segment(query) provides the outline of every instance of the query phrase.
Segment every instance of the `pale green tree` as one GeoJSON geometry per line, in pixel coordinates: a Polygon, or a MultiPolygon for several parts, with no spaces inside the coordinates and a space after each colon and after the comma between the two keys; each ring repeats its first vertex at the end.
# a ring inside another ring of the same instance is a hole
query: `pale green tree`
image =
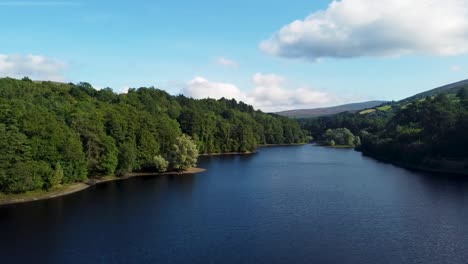
{"type": "Polygon", "coordinates": [[[191,138],[184,134],[177,138],[175,144],[171,145],[170,158],[170,162],[171,168],[181,171],[182,170],[187,170],[188,168],[196,166],[198,156],[198,152],[197,147],[191,138]]]}
{"type": "Polygon", "coordinates": [[[169,162],[161,156],[159,155],[158,155],[153,158],[153,162],[155,169],[159,172],[166,172],[168,170],[169,162]]]}

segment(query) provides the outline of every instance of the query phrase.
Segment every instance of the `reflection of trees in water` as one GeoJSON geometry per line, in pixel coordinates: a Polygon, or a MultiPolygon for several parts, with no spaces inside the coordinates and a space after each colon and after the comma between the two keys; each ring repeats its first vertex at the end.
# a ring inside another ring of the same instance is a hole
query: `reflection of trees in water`
{"type": "Polygon", "coordinates": [[[225,155],[203,156],[198,158],[198,167],[204,168],[208,169],[207,165],[211,165],[214,163],[218,164],[217,165],[226,163],[230,165],[233,161],[238,162],[243,162],[241,163],[249,162],[254,159],[257,155],[258,154],[227,154],[225,155]]]}
{"type": "Polygon", "coordinates": [[[434,200],[439,198],[444,199],[450,198],[456,202],[464,202],[464,198],[468,190],[468,178],[462,175],[435,173],[431,173],[412,171],[411,175],[408,176],[414,177],[425,187],[421,189],[427,194],[431,196],[434,200]]]}
{"type": "Polygon", "coordinates": [[[183,188],[184,191],[190,191],[193,189],[196,178],[196,174],[183,174],[179,175],[169,175],[166,177],[168,182],[169,187],[172,187],[183,188]]]}

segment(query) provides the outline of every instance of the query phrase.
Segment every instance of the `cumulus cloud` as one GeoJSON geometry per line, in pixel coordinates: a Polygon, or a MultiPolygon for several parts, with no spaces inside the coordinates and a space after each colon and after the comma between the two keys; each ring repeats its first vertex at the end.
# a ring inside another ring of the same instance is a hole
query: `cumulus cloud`
{"type": "Polygon", "coordinates": [[[14,55],[0,54],[0,77],[5,77],[20,78],[27,76],[35,80],[65,81],[63,73],[67,66],[64,62],[43,56],[37,55],[14,55]]]}
{"type": "Polygon", "coordinates": [[[245,100],[247,99],[238,87],[233,84],[227,83],[209,81],[203,77],[196,77],[188,82],[186,86],[184,87],[182,92],[186,95],[197,99],[208,98],[219,99],[223,97],[231,99],[232,98],[239,100],[245,100]]]}
{"type": "Polygon", "coordinates": [[[239,66],[239,64],[235,61],[228,59],[224,57],[220,57],[216,59],[216,62],[220,65],[225,66],[223,67],[228,67],[235,68],[239,66]]]}
{"type": "Polygon", "coordinates": [[[249,91],[243,91],[234,84],[219,82],[214,82],[201,77],[197,77],[187,83],[183,89],[182,93],[188,96],[199,99],[206,98],[210,98],[219,99],[223,97],[229,99],[235,99],[253,105],[256,109],[260,109],[267,112],[272,112],[295,108],[314,107],[321,106],[333,102],[334,98],[330,95],[324,92],[318,91],[309,87],[287,88],[288,83],[285,78],[281,76],[273,74],[265,74],[257,73],[252,78],[253,88],[249,91]]]}
{"type": "Polygon", "coordinates": [[[413,54],[438,55],[442,56],[463,54],[468,52],[468,0],[378,0],[343,0],[341,1],[333,1],[326,10],[313,13],[303,20],[297,20],[285,26],[273,35],[270,39],[263,41],[260,45],[261,50],[272,55],[289,58],[300,58],[310,60],[327,57],[344,58],[367,56],[399,56],[413,54]]]}

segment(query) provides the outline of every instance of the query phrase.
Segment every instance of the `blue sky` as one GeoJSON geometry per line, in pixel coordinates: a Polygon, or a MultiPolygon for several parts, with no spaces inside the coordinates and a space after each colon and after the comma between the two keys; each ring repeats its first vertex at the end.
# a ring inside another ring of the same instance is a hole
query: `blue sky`
{"type": "Polygon", "coordinates": [[[392,13],[389,7],[382,8],[372,4],[371,0],[345,0],[330,6],[331,1],[248,1],[244,0],[230,1],[149,1],[145,0],[129,1],[8,1],[0,0],[0,49],[4,62],[0,58],[0,76],[13,76],[30,75],[34,78],[47,78],[74,82],[87,81],[98,87],[110,87],[119,92],[129,87],[156,86],[175,94],[182,93],[195,97],[233,96],[267,111],[330,105],[372,99],[397,100],[428,89],[467,78],[468,66],[464,39],[458,38],[460,32],[465,33],[467,25],[459,6],[466,7],[466,1],[449,0],[443,5],[444,12],[440,13],[441,6],[424,5],[431,0],[414,0],[421,8],[421,12],[414,12],[415,6],[404,6],[392,13]],[[432,29],[422,29],[424,35],[412,34],[411,24],[425,19],[433,19],[451,26],[432,29]],[[359,11],[375,15],[364,22],[360,21],[359,11]],[[449,40],[445,43],[436,43],[439,36],[449,40]],[[280,28],[290,25],[281,33],[280,28]],[[301,22],[291,26],[294,20],[301,22]],[[449,19],[458,16],[459,20],[449,19]]]}

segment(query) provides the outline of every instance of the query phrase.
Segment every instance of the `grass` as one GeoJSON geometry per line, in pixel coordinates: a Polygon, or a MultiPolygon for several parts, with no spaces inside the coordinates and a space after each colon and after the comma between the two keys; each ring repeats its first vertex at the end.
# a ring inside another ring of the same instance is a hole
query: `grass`
{"type": "Polygon", "coordinates": [[[368,110],[360,111],[362,112],[358,113],[362,115],[372,113],[376,111],[375,109],[366,109],[368,110]]]}
{"type": "Polygon", "coordinates": [[[388,111],[392,109],[392,106],[390,105],[386,105],[384,106],[376,108],[381,111],[388,111]]]}

